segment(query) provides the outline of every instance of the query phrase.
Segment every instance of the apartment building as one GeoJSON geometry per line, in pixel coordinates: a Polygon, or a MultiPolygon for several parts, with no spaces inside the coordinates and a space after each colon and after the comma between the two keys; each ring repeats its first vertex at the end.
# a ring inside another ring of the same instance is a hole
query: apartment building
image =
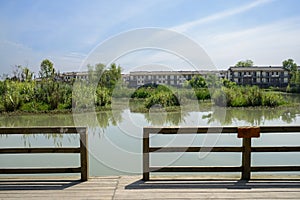
{"type": "Polygon", "coordinates": [[[56,79],[59,80],[67,82],[71,82],[70,81],[78,79],[83,80],[88,80],[88,72],[66,72],[62,73],[58,74],[58,75],[56,79]]]}
{"type": "Polygon", "coordinates": [[[227,79],[231,81],[235,82],[239,85],[256,85],[262,88],[266,88],[271,86],[276,87],[285,87],[287,86],[289,82],[290,76],[288,71],[283,69],[283,67],[279,66],[268,66],[266,67],[230,67],[228,70],[227,75],[227,79]]]}
{"type": "MultiPolygon", "coordinates": [[[[200,75],[206,78],[211,74],[215,75],[220,78],[226,78],[231,81],[235,82],[239,85],[256,85],[262,88],[266,88],[271,86],[276,87],[285,87],[289,84],[290,75],[288,71],[284,70],[282,66],[266,66],[260,67],[257,66],[253,67],[231,67],[227,70],[203,71],[134,71],[126,74],[122,74],[122,80],[125,85],[136,88],[146,84],[157,84],[170,85],[176,87],[182,87],[185,82],[191,78],[196,75],[200,75]]],[[[88,72],[66,72],[60,74],[57,79],[68,82],[75,79],[88,80],[88,72]]]]}
{"type": "Polygon", "coordinates": [[[188,80],[190,80],[193,76],[197,75],[201,75],[205,78],[210,74],[214,74],[222,78],[226,78],[226,71],[133,71],[135,72],[130,72],[129,76],[128,85],[130,87],[139,87],[146,84],[159,84],[168,85],[176,87],[182,87],[184,83],[188,80]]]}

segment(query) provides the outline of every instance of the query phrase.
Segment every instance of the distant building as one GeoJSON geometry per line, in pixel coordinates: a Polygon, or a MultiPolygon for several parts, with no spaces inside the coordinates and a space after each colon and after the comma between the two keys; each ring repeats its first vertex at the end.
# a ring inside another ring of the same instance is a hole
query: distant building
{"type": "Polygon", "coordinates": [[[128,86],[137,88],[143,85],[150,84],[159,84],[168,85],[176,87],[182,87],[185,81],[190,80],[191,80],[193,76],[197,75],[201,75],[205,78],[210,74],[214,74],[221,78],[225,78],[227,73],[227,71],[222,70],[224,71],[138,71],[130,72],[129,77],[129,81],[128,86]]]}
{"type": "MultiPolygon", "coordinates": [[[[279,88],[287,87],[290,79],[290,73],[281,66],[266,66],[260,67],[257,66],[253,67],[231,67],[227,70],[201,71],[134,71],[127,74],[122,74],[122,80],[125,86],[137,88],[146,84],[157,84],[168,85],[176,87],[182,87],[186,80],[190,80],[193,76],[197,75],[201,75],[205,78],[211,74],[215,75],[220,78],[226,78],[231,81],[235,82],[239,85],[256,85],[262,88],[273,87],[281,87],[279,88]]],[[[57,80],[68,82],[79,79],[88,81],[88,72],[66,72],[58,75],[57,80]]]]}
{"type": "Polygon", "coordinates": [[[235,82],[239,85],[256,85],[262,88],[266,88],[271,86],[276,87],[285,87],[288,85],[290,77],[289,72],[282,67],[280,66],[270,66],[268,67],[230,67],[228,70],[227,75],[227,79],[231,81],[235,82]]]}
{"type": "Polygon", "coordinates": [[[65,73],[60,73],[56,79],[59,80],[67,82],[72,82],[70,81],[78,79],[83,80],[88,80],[88,72],[63,72],[65,73]]]}

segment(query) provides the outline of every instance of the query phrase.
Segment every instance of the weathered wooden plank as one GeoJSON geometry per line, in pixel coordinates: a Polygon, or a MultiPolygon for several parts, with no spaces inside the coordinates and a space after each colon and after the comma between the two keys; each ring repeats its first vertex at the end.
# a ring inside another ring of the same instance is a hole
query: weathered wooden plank
{"type": "Polygon", "coordinates": [[[204,167],[186,166],[178,166],[166,167],[152,166],[149,168],[150,172],[238,172],[242,170],[242,167],[204,167]]]}
{"type": "Polygon", "coordinates": [[[280,171],[300,171],[300,166],[252,166],[251,169],[251,171],[256,172],[260,172],[275,171],[273,172],[280,171]]]}
{"type": "Polygon", "coordinates": [[[251,138],[243,138],[243,145],[242,162],[242,179],[245,180],[249,180],[251,177],[251,138]]]}
{"type": "Polygon", "coordinates": [[[120,177],[94,177],[85,182],[75,181],[60,181],[62,178],[56,179],[44,178],[38,179],[36,183],[33,178],[27,179],[7,179],[8,183],[11,181],[15,181],[19,180],[20,184],[29,184],[27,190],[17,190],[24,186],[15,184],[16,190],[0,190],[0,199],[31,199],[118,199],[203,199],[300,199],[300,180],[282,179],[277,179],[273,180],[269,179],[263,180],[262,179],[250,181],[228,180],[202,180],[193,181],[189,180],[183,181],[150,181],[144,182],[140,180],[141,176],[124,176],[120,177]],[[35,184],[40,181],[42,188],[37,188],[35,184]],[[49,186],[43,179],[49,179],[49,186]],[[127,188],[133,184],[137,185],[133,188],[127,188]],[[108,183],[108,185],[103,187],[102,182],[108,183]],[[56,188],[52,188],[53,184],[57,184],[56,188]],[[111,186],[108,182],[112,181],[111,186]]]}
{"type": "Polygon", "coordinates": [[[0,149],[0,154],[12,154],[29,153],[80,153],[80,148],[2,148],[4,149],[0,149]]]}
{"type": "MultiPolygon", "coordinates": [[[[205,133],[203,134],[210,133],[237,133],[238,127],[233,126],[215,127],[185,127],[173,126],[167,127],[161,126],[154,126],[152,127],[144,127],[144,130],[146,130],[151,134],[184,134],[184,133],[188,134],[205,133]]],[[[292,133],[300,133],[300,126],[260,126],[260,132],[263,133],[283,133],[287,132],[292,133]]]]}
{"type": "Polygon", "coordinates": [[[175,190],[171,193],[166,193],[162,190],[155,190],[148,192],[144,191],[140,193],[136,193],[132,191],[117,192],[114,199],[150,199],[148,198],[155,199],[259,199],[263,198],[268,199],[296,199],[300,197],[298,192],[265,192],[259,193],[256,191],[233,192],[229,193],[217,192],[211,192],[203,193],[198,191],[192,190],[185,192],[181,192],[181,190],[175,190]]]}
{"type": "Polygon", "coordinates": [[[89,173],[88,168],[89,170],[88,163],[88,157],[87,144],[87,140],[88,134],[87,129],[85,132],[81,132],[80,135],[80,154],[81,172],[81,180],[83,181],[87,181],[88,179],[89,173]]]}
{"type": "Polygon", "coordinates": [[[1,168],[0,170],[0,174],[26,174],[49,173],[79,173],[81,172],[81,168],[79,167],[75,168],[5,168],[1,168]]]}
{"type": "Polygon", "coordinates": [[[300,133],[300,126],[292,126],[288,125],[290,126],[260,126],[260,129],[261,133],[287,133],[285,132],[294,133],[300,133]]]}
{"type": "Polygon", "coordinates": [[[207,134],[214,133],[212,134],[219,133],[237,133],[237,127],[194,127],[185,127],[171,126],[169,127],[144,127],[144,131],[146,130],[151,134],[207,134]]]}
{"type": "Polygon", "coordinates": [[[242,152],[243,147],[150,147],[149,150],[149,152],[155,153],[170,152],[242,152]]]}
{"type": "Polygon", "coordinates": [[[253,152],[300,152],[300,148],[298,145],[297,147],[291,146],[281,146],[279,147],[252,147],[251,150],[253,152]]]}
{"type": "Polygon", "coordinates": [[[63,126],[58,126],[60,127],[8,127],[10,128],[4,127],[0,127],[0,134],[41,134],[46,133],[48,134],[55,133],[72,134],[76,133],[85,132],[87,128],[85,127],[64,126],[63,126]]]}
{"type": "Polygon", "coordinates": [[[149,133],[146,127],[145,129],[144,127],[143,132],[143,179],[144,181],[148,181],[149,179],[149,171],[150,173],[149,168],[150,163],[149,152],[149,133]]]}

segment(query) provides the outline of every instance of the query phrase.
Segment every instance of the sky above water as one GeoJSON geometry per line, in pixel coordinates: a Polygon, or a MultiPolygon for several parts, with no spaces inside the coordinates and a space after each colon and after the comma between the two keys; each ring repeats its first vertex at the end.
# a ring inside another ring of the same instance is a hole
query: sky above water
{"type": "MultiPolygon", "coordinates": [[[[154,27],[171,30],[188,37],[199,45],[207,54],[218,69],[225,69],[241,60],[252,59],[255,65],[281,65],[283,60],[291,58],[300,65],[300,0],[259,0],[255,1],[243,0],[126,0],[112,0],[108,1],[98,0],[89,0],[85,1],[77,0],[0,0],[0,74],[11,73],[13,66],[18,65],[27,66],[33,71],[38,72],[41,61],[47,58],[55,64],[55,68],[60,71],[79,71],[83,62],[98,45],[115,36],[134,29],[140,29],[154,27]]],[[[173,65],[183,70],[187,67],[184,62],[173,61],[166,55],[157,56],[155,61],[151,55],[155,52],[144,51],[115,60],[124,69],[138,65],[155,63],[159,65],[173,65]]],[[[118,44],[109,48],[118,48],[118,44]]]]}

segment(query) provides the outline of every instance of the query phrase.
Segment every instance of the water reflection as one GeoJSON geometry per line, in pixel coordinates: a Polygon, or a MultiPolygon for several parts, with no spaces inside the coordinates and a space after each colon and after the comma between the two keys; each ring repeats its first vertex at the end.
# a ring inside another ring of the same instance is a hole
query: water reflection
{"type": "Polygon", "coordinates": [[[266,121],[272,121],[279,120],[288,124],[295,122],[298,113],[300,113],[299,110],[294,107],[267,108],[224,108],[216,107],[211,113],[202,116],[202,119],[208,119],[208,124],[212,124],[214,122],[218,122],[223,125],[230,125],[234,124],[238,121],[243,121],[250,125],[262,125],[266,123],[266,121]],[[224,109],[226,109],[225,111],[224,113],[224,109]]]}
{"type": "Polygon", "coordinates": [[[179,125],[188,113],[182,112],[161,112],[163,113],[158,112],[154,113],[148,112],[149,113],[144,113],[144,117],[147,122],[152,125],[179,125]]]}
{"type": "MultiPolygon", "coordinates": [[[[0,127],[21,127],[44,126],[74,126],[79,125],[74,123],[73,114],[25,114],[23,115],[4,115],[0,116],[0,127]]],[[[82,115],[81,120],[82,126],[88,126],[90,134],[97,135],[100,137],[104,134],[105,130],[106,129],[111,126],[115,126],[122,122],[122,114],[123,110],[117,110],[113,112],[112,111],[98,112],[95,118],[87,113],[82,113],[77,115],[82,115]]],[[[64,143],[75,144],[77,143],[78,137],[74,134],[75,135],[66,134],[68,135],[56,134],[25,134],[23,135],[19,135],[19,139],[23,142],[24,147],[30,147],[36,145],[34,144],[43,143],[43,141],[47,141],[47,145],[52,146],[61,147],[64,143]]],[[[8,139],[8,135],[5,134],[1,135],[0,133],[0,139],[8,139]]]]}

